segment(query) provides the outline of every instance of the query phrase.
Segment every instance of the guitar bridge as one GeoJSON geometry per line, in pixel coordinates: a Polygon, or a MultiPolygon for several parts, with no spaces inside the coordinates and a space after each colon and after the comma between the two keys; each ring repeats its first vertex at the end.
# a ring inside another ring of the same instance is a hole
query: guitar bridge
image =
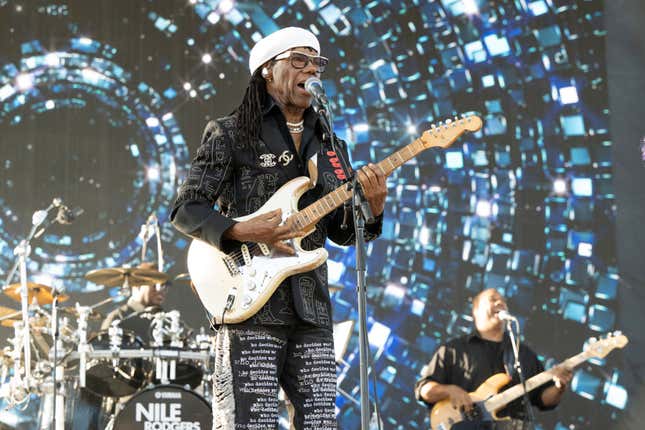
{"type": "Polygon", "coordinates": [[[232,257],[226,256],[224,258],[223,256],[223,261],[225,264],[231,276],[235,276],[240,274],[240,271],[232,257]]]}

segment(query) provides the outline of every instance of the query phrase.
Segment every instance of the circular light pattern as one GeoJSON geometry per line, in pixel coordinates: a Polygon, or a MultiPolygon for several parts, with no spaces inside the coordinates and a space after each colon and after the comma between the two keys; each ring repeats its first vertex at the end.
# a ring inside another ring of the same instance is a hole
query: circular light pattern
{"type": "MultiPolygon", "coordinates": [[[[114,128],[128,129],[132,132],[127,141],[110,142],[114,147],[109,151],[126,153],[131,163],[131,171],[123,171],[121,166],[112,166],[107,172],[107,176],[131,176],[131,190],[121,194],[113,203],[117,208],[101,211],[91,207],[85,207],[86,216],[97,216],[101,221],[93,231],[86,231],[82,235],[46,233],[42,244],[34,246],[30,268],[33,279],[64,285],[68,290],[83,289],[86,285],[82,277],[87,271],[98,268],[118,266],[138,259],[141,243],[137,236],[140,226],[152,212],[160,219],[166,219],[178,185],[178,165],[185,165],[188,151],[175,117],[167,111],[166,100],[145,83],[133,81],[130,73],[113,61],[117,50],[90,38],[74,38],[54,52],[45,52],[37,40],[23,44],[23,55],[18,66],[7,64],[2,66],[0,76],[0,126],[15,128],[28,121],[31,127],[43,123],[41,117],[57,109],[76,109],[80,119],[90,108],[114,128]]],[[[18,238],[23,236],[30,222],[16,215],[12,209],[11,200],[20,198],[14,194],[6,194],[0,201],[3,208],[0,235],[0,247],[5,267],[13,260],[12,250],[18,238]]],[[[92,175],[79,177],[78,181],[95,185],[95,193],[105,192],[99,180],[92,175]]],[[[67,154],[80,164],[91,164],[96,159],[67,154]]],[[[19,162],[20,151],[16,149],[17,159],[6,158],[5,165],[7,169],[19,162]]],[[[8,175],[4,186],[9,190],[15,187],[8,175]]],[[[164,234],[171,234],[172,228],[166,224],[164,234]]],[[[22,143],[17,143],[18,149],[22,150],[22,143]]],[[[13,152],[6,148],[8,155],[13,152]]],[[[84,223],[81,217],[77,222],[84,223]]]]}
{"type": "MultiPolygon", "coordinates": [[[[260,38],[283,26],[301,25],[316,33],[332,62],[322,78],[336,115],[336,133],[350,142],[355,162],[380,160],[427,129],[430,124],[467,111],[476,111],[485,121],[484,129],[475,135],[466,135],[446,150],[428,150],[388,178],[389,196],[382,238],[368,245],[369,330],[385,428],[427,428],[427,413],[412,397],[413,382],[440,342],[467,331],[471,324],[467,298],[484,287],[498,287],[510,298],[512,309],[525,323],[525,335],[549,362],[578,351],[586,337],[614,328],[619,281],[614,252],[614,197],[611,182],[611,141],[608,131],[602,2],[533,0],[529,2],[452,0],[413,2],[308,1],[287,3],[274,1],[250,2],[192,0],[185,3],[200,19],[198,27],[182,7],[176,13],[147,1],[145,17],[158,31],[166,51],[166,41],[186,50],[191,72],[174,75],[176,91],[191,109],[212,97],[224,103],[242,96],[250,47],[260,38]],[[203,63],[204,52],[209,54],[212,63],[203,63]]],[[[145,94],[122,69],[129,92],[119,93],[101,86],[117,78],[103,69],[103,62],[112,63],[114,49],[81,37],[61,52],[75,53],[85,60],[81,65],[26,43],[23,58],[42,56],[42,68],[77,70],[76,89],[87,96],[106,92],[98,112],[127,130],[127,117],[134,116],[131,134],[152,147],[157,144],[152,128],[166,129],[169,122],[163,112],[164,98],[142,97],[149,110],[140,113],[136,103],[122,102],[128,95],[145,94]]],[[[628,403],[621,369],[610,359],[584,367],[577,374],[566,407],[544,417],[546,429],[594,425],[608,429],[628,403]]],[[[147,160],[134,167],[132,196],[127,215],[110,231],[118,231],[116,241],[100,237],[91,242],[116,262],[135,258],[140,217],[170,202],[175,190],[157,150],[136,146],[147,160]]],[[[32,112],[50,112],[65,108],[60,95],[40,93],[39,68],[21,61],[20,67],[4,67],[1,84],[2,124],[27,120],[18,111],[29,95],[32,112]]],[[[330,247],[329,279],[345,288],[333,296],[335,321],[356,319],[354,249],[330,247]]],[[[358,346],[353,336],[338,375],[343,392],[358,395],[358,346]]],[[[340,429],[359,428],[356,403],[343,395],[337,401],[340,429]]],[[[183,141],[163,146],[180,171],[188,160],[183,141]]],[[[25,224],[9,204],[4,207],[2,228],[9,231],[25,224]]],[[[168,230],[163,235],[176,246],[168,255],[184,259],[187,240],[168,230]]],[[[5,268],[12,244],[0,241],[5,268]]],[[[96,250],[91,268],[108,263],[96,250]]],[[[67,248],[68,244],[54,236],[52,246],[67,248]]],[[[82,106],[82,97],[67,106],[82,106]]]]}

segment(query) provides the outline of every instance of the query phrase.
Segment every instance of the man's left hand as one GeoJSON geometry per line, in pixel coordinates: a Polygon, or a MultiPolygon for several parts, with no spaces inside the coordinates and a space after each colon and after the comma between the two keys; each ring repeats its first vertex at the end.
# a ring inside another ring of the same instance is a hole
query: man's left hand
{"type": "Polygon", "coordinates": [[[369,203],[372,214],[376,217],[383,213],[387,194],[386,177],[381,169],[372,162],[358,170],[358,178],[363,190],[365,197],[369,203]]]}
{"type": "Polygon", "coordinates": [[[555,385],[561,392],[564,392],[572,379],[573,375],[572,369],[567,368],[563,366],[555,366],[551,371],[555,385]]]}

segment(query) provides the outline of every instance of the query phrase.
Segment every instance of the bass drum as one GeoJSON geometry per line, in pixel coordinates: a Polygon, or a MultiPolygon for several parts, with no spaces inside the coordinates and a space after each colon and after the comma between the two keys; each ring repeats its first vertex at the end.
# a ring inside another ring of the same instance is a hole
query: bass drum
{"type": "Polygon", "coordinates": [[[131,398],[117,415],[114,421],[113,430],[212,430],[212,410],[207,401],[197,394],[180,386],[172,385],[162,385],[140,392],[131,398]]]}

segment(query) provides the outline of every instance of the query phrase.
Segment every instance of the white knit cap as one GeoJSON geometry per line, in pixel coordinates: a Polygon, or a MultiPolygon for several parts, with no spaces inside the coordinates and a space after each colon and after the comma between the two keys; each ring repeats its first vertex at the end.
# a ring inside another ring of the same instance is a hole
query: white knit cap
{"type": "Polygon", "coordinates": [[[314,49],[320,54],[320,45],[318,40],[314,34],[305,29],[297,27],[288,27],[279,30],[258,41],[251,50],[249,62],[249,68],[252,75],[261,65],[278,55],[290,49],[298,47],[308,47],[314,49]]]}

